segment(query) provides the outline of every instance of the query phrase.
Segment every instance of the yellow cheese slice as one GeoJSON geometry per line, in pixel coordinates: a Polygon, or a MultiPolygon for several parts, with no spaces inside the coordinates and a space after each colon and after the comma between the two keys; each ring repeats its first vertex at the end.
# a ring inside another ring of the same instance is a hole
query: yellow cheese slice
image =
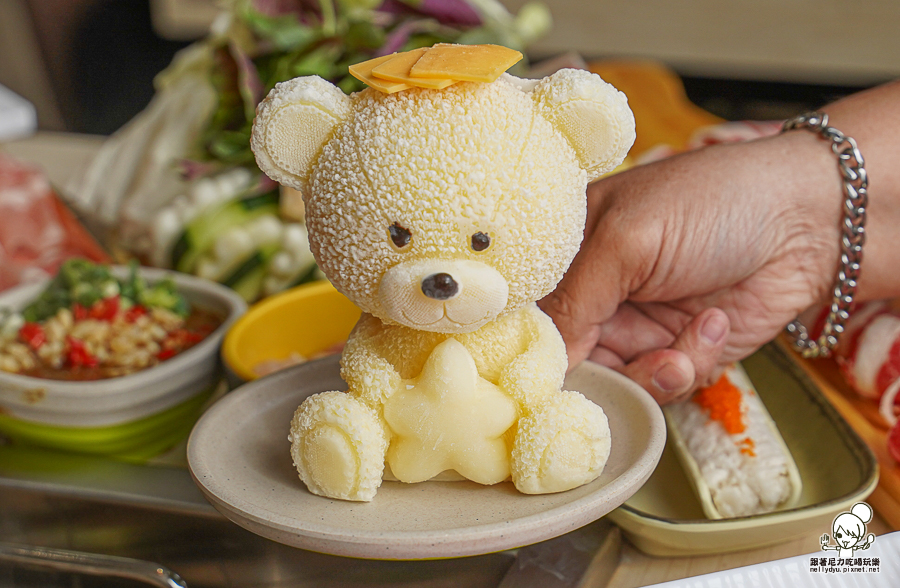
{"type": "Polygon", "coordinates": [[[404,83],[394,82],[372,76],[373,69],[384,63],[389,61],[394,58],[396,54],[391,54],[349,66],[349,71],[352,76],[375,89],[385,93],[390,94],[408,89],[410,86],[404,83]]]}
{"type": "Polygon", "coordinates": [[[491,83],[510,67],[522,59],[523,55],[519,51],[496,45],[475,45],[437,44],[421,56],[421,57],[410,70],[410,78],[450,79],[462,81],[481,82],[491,83]]]}
{"type": "Polygon", "coordinates": [[[423,88],[432,89],[444,89],[457,81],[450,79],[438,79],[414,78],[410,77],[410,70],[430,48],[420,48],[397,54],[391,59],[384,62],[372,69],[372,75],[377,78],[423,88]]]}

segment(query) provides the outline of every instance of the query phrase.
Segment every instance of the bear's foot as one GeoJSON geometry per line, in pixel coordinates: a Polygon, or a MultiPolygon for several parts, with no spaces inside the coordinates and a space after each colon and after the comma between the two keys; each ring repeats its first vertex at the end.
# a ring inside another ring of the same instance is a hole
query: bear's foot
{"type": "Polygon", "coordinates": [[[375,411],[347,393],[333,391],[314,395],[306,399],[297,410],[292,420],[290,437],[292,457],[301,479],[312,493],[332,498],[357,501],[371,501],[381,484],[388,436],[375,411]]]}
{"type": "Polygon", "coordinates": [[[599,476],[609,456],[611,443],[608,421],[602,409],[576,392],[563,391],[554,395],[544,404],[536,408],[533,413],[520,419],[511,458],[512,479],[519,492],[530,494],[552,493],[568,490],[590,482],[599,476]]]}

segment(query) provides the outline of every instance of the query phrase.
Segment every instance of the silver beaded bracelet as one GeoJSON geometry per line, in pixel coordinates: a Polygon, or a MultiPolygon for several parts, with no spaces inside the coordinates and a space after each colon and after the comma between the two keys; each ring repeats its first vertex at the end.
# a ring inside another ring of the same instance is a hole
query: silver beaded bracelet
{"type": "Polygon", "coordinates": [[[832,150],[838,160],[838,165],[842,178],[844,197],[840,264],[836,277],[831,306],[821,334],[816,341],[810,337],[805,326],[798,320],[792,321],[786,328],[795,350],[806,358],[829,357],[845,327],[856,290],[865,239],[865,230],[868,180],[863,157],[854,139],[845,135],[835,128],[828,126],[828,115],[820,112],[810,112],[786,121],[782,128],[781,133],[796,129],[805,129],[817,134],[830,142],[832,150]]]}

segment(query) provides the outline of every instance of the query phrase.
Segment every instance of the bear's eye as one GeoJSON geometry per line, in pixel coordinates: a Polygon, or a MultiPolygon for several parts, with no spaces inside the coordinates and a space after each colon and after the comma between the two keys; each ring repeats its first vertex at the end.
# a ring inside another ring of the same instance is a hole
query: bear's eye
{"type": "Polygon", "coordinates": [[[389,226],[389,232],[391,240],[397,248],[405,248],[412,240],[411,232],[406,228],[402,226],[397,222],[395,222],[389,226]]]}
{"type": "Polygon", "coordinates": [[[474,251],[479,252],[486,250],[491,244],[491,240],[489,236],[485,233],[481,232],[474,233],[471,238],[471,246],[474,251]]]}

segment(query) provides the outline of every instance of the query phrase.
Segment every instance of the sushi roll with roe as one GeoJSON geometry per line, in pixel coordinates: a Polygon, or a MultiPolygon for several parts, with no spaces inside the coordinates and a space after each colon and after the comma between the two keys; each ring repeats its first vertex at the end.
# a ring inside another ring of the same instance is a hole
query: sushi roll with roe
{"type": "Polygon", "coordinates": [[[735,363],[714,385],[699,390],[690,400],[663,408],[676,454],[696,492],[707,517],[717,519],[755,515],[791,507],[800,497],[801,479],[796,465],[773,420],[741,367],[735,363]]]}

